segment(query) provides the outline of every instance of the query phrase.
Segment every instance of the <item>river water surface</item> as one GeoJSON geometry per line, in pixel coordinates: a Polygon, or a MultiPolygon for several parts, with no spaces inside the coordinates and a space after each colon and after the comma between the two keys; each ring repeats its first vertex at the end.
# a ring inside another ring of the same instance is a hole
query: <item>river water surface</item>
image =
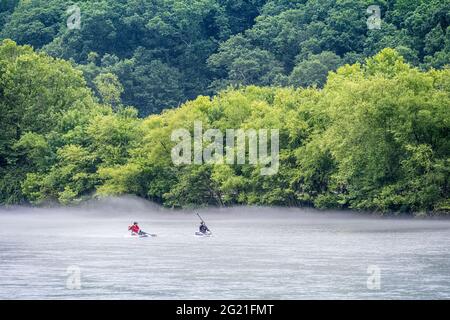
{"type": "Polygon", "coordinates": [[[0,210],[0,299],[435,299],[450,298],[450,220],[394,219],[335,212],[321,212],[303,209],[254,208],[206,209],[199,211],[214,234],[209,239],[194,236],[199,220],[193,212],[176,212],[162,209],[135,199],[110,199],[101,203],[93,203],[77,208],[32,209],[19,207],[0,210]],[[136,219],[144,230],[159,235],[154,238],[127,238],[127,226],[136,219]]]}

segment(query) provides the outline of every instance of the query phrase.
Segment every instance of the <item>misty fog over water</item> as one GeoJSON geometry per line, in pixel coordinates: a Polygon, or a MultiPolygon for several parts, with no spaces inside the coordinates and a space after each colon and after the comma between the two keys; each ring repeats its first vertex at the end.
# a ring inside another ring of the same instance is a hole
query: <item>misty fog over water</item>
{"type": "Polygon", "coordinates": [[[78,207],[32,208],[22,207],[0,208],[0,299],[264,299],[366,299],[376,298],[387,299],[450,298],[450,219],[385,218],[359,214],[296,208],[269,208],[253,207],[211,208],[198,210],[214,234],[210,238],[195,237],[200,219],[190,210],[178,211],[168,210],[142,200],[124,197],[91,202],[78,207]],[[128,236],[127,226],[137,220],[142,230],[159,235],[154,238],[133,238],[128,236]],[[69,288],[68,281],[73,275],[72,270],[79,270],[80,288],[69,288]],[[373,270],[379,270],[379,289],[368,286],[368,279],[373,279],[373,270]]]}

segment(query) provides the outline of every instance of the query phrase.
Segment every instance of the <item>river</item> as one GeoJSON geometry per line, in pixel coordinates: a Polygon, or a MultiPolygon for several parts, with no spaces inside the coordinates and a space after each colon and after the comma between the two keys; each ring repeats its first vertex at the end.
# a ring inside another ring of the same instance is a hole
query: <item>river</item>
{"type": "Polygon", "coordinates": [[[302,209],[239,207],[223,209],[203,209],[199,211],[213,232],[213,237],[203,238],[194,236],[199,220],[192,211],[170,211],[134,198],[114,198],[70,208],[35,208],[17,207],[0,209],[0,299],[450,299],[450,219],[385,218],[360,214],[302,209]],[[142,229],[159,235],[153,238],[127,238],[127,226],[134,220],[138,221],[142,229]]]}

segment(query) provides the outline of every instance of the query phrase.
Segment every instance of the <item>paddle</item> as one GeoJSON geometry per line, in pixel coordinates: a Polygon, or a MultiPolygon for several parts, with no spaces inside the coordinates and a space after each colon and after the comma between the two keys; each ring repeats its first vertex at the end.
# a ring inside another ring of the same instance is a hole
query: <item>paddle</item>
{"type": "Polygon", "coordinates": [[[142,231],[140,231],[140,234],[149,235],[147,236],[155,237],[158,235],[155,234],[150,234],[146,232],[142,231]]]}
{"type": "MultiPolygon", "coordinates": [[[[206,224],[202,218],[199,214],[200,213],[196,213],[199,218],[201,221],[202,222],[205,224],[206,227],[206,224]]],[[[212,234],[211,230],[207,227],[210,234],[212,234]]]]}

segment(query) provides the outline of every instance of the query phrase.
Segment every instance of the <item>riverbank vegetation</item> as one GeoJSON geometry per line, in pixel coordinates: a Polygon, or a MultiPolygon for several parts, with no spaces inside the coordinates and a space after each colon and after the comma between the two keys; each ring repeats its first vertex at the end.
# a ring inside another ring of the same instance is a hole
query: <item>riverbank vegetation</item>
{"type": "Polygon", "coordinates": [[[362,63],[347,64],[330,73],[323,88],[311,87],[305,88],[262,86],[246,86],[222,90],[215,96],[201,96],[178,107],[141,119],[136,109],[126,106],[119,98],[122,89],[116,75],[109,74],[97,79],[100,99],[89,88],[82,72],[70,63],[5,39],[0,48],[0,203],[8,204],[29,202],[39,204],[55,200],[65,204],[75,203],[94,196],[134,194],[171,207],[247,204],[258,205],[307,206],[321,208],[346,208],[384,212],[449,212],[450,142],[449,136],[450,114],[450,69],[424,71],[407,63],[397,50],[387,48],[362,63]],[[180,128],[192,130],[194,121],[202,121],[204,128],[280,129],[280,169],[277,175],[261,176],[259,168],[251,165],[173,165],[170,152],[175,143],[170,140],[172,130],[180,128]]]}

